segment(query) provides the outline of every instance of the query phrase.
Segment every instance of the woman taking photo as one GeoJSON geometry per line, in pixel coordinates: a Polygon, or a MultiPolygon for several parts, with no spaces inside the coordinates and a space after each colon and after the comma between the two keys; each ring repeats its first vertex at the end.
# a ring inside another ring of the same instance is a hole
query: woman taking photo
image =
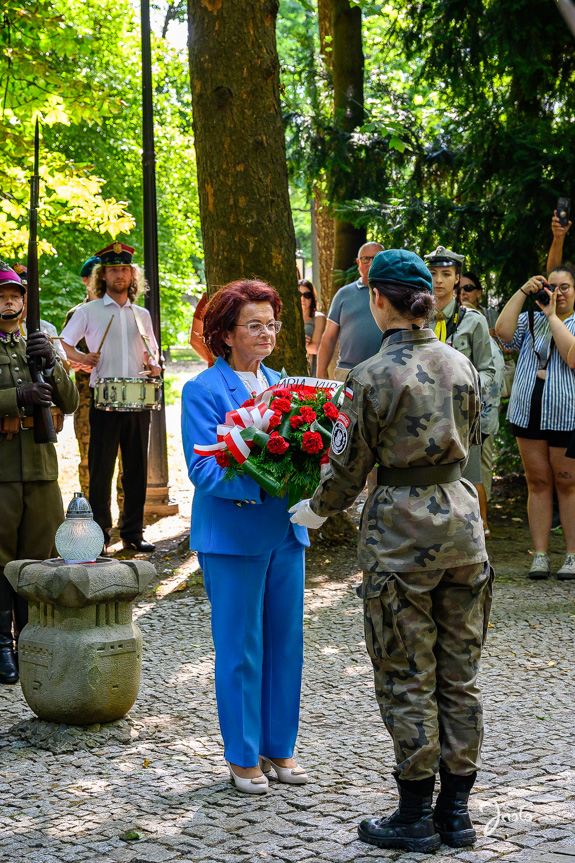
{"type": "Polygon", "coordinates": [[[507,416],[516,437],[525,472],[528,491],[528,518],[534,549],[534,557],[528,576],[533,579],[548,578],[550,571],[548,544],[552,520],[553,488],[556,488],[567,553],[564,563],[556,575],[561,579],[575,579],[575,463],[565,455],[575,428],[575,269],[566,263],[548,274],[549,291],[543,276],[534,276],[513,295],[504,308],[496,324],[496,331],[504,346],[520,351],[507,416]],[[536,301],[536,308],[522,313],[523,305],[543,289],[549,300],[546,305],[536,301]]]}
{"type": "Polygon", "coordinates": [[[317,355],[320,343],[326,324],[326,318],[324,314],[317,309],[317,293],[313,284],[309,280],[303,279],[299,281],[299,290],[303,316],[306,344],[306,348],[311,376],[315,378],[317,371],[317,355]]]}
{"type": "Polygon", "coordinates": [[[268,774],[272,768],[279,781],[297,785],[308,781],[305,771],[292,758],[298,729],[303,652],[303,610],[305,546],[309,545],[306,529],[290,525],[286,498],[270,497],[250,478],[242,475],[229,482],[224,479],[225,469],[213,458],[194,454],[194,444],[207,445],[217,440],[217,426],[225,421],[226,414],[279,380],[280,375],[261,362],[274,350],[282,303],[276,291],[263,281],[239,280],[221,288],[208,303],[204,318],[204,340],[217,359],[214,365],[186,383],[182,396],[182,438],[190,478],[194,488],[189,546],[197,551],[212,612],[212,631],[216,653],[215,678],[219,720],[231,779],[240,792],[262,794],[268,791],[268,774]]]}

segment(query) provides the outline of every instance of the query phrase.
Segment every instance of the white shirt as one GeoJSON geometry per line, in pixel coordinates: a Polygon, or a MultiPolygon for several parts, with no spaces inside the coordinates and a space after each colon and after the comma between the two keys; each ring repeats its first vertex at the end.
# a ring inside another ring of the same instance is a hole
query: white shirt
{"type": "Polygon", "coordinates": [[[90,352],[97,352],[110,320],[113,316],[112,323],[103,345],[99,362],[91,371],[90,386],[94,387],[99,378],[136,378],[144,368],[144,359],[145,345],[137,325],[135,315],[138,315],[142,329],[149,340],[150,353],[155,354],[157,350],[157,343],[153,332],[150,314],[146,309],[139,306],[135,307],[128,299],[122,307],[106,293],[103,298],[94,300],[80,306],[62,331],[62,340],[74,348],[83,336],[90,352]]]}
{"type": "Polygon", "coordinates": [[[250,396],[255,393],[257,395],[270,387],[267,379],[261,368],[258,368],[257,378],[253,372],[247,371],[235,371],[235,373],[243,382],[250,396]]]}

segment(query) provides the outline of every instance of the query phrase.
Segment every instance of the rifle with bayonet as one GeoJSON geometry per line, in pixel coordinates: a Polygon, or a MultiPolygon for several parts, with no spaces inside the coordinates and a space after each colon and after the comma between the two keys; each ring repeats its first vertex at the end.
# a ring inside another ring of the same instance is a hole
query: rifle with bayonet
{"type": "MultiPolygon", "coordinates": [[[[37,235],[39,196],[39,125],[36,119],[34,161],[34,173],[30,182],[29,238],[27,264],[27,310],[26,325],[27,339],[34,333],[41,331],[40,324],[39,289],[37,235]]],[[[57,440],[52,413],[49,406],[38,404],[33,404],[34,432],[34,443],[53,443],[57,440]]],[[[33,383],[46,384],[43,373],[47,366],[45,357],[28,355],[28,365],[33,383]]]]}

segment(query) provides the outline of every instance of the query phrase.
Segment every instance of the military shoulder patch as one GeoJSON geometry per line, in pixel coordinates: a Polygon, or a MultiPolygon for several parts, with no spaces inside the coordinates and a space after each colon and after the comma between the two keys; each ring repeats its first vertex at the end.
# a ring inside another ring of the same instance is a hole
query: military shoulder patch
{"type": "Polygon", "coordinates": [[[350,421],[346,415],[340,412],[337,420],[334,424],[332,431],[331,452],[337,456],[341,455],[346,449],[348,441],[348,429],[350,421]]]}
{"type": "Polygon", "coordinates": [[[350,385],[346,385],[345,392],[344,390],[345,397],[350,398],[348,399],[353,399],[353,389],[350,385]]]}

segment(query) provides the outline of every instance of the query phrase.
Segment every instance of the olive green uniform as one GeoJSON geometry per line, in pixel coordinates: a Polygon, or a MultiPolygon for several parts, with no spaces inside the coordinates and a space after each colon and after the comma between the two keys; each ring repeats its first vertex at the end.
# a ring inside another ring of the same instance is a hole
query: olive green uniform
{"type": "MultiPolygon", "coordinates": [[[[4,566],[13,559],[34,558],[43,559],[53,555],[55,532],[64,519],[61,496],[58,484],[58,465],[55,444],[35,444],[33,428],[22,428],[12,436],[0,433],[0,577],[5,583],[1,586],[4,594],[8,588],[3,573],[4,566]]],[[[17,401],[17,388],[32,381],[26,359],[26,342],[23,337],[12,334],[0,339],[0,418],[11,418],[32,415],[33,407],[19,408],[17,401]]],[[[52,385],[52,401],[65,413],[72,413],[78,405],[77,390],[65,371],[60,360],[56,358],[52,374],[46,376],[46,382],[52,385]]]]}
{"type": "Polygon", "coordinates": [[[358,557],[364,573],[363,585],[366,643],[374,668],[376,693],[385,725],[393,738],[399,778],[418,781],[437,772],[440,764],[452,773],[465,775],[477,770],[483,730],[481,702],[477,685],[478,664],[490,607],[491,580],[477,496],[471,484],[462,479],[445,480],[446,472],[458,476],[472,444],[479,442],[480,388],[478,374],[466,357],[439,341],[430,329],[396,331],[385,337],[380,352],[351,371],[339,417],[334,426],[329,468],[310,504],[317,515],[326,516],[348,507],[363,489],[369,471],[378,463],[378,485],[371,492],[362,512],[358,557]],[[431,477],[417,476],[413,468],[432,468],[431,477]]]}
{"type": "MultiPolygon", "coordinates": [[[[466,307],[458,307],[454,299],[442,310],[446,320],[448,337],[447,342],[467,357],[478,372],[483,393],[487,393],[495,381],[496,371],[491,346],[488,323],[482,313],[474,309],[466,307]],[[457,311],[458,318],[457,325],[453,323],[457,311]]],[[[464,476],[476,485],[482,482],[480,441],[478,446],[472,446],[464,476]]]]}

